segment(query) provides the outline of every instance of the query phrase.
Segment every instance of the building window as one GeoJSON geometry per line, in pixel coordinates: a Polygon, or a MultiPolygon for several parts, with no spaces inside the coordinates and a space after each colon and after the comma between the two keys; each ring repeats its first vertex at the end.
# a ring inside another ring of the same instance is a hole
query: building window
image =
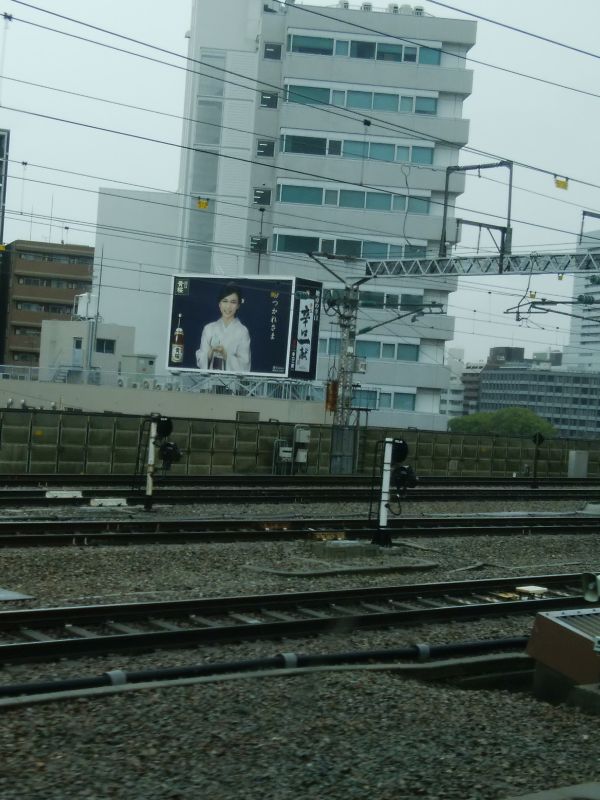
{"type": "Polygon", "coordinates": [[[379,341],[368,341],[358,340],[356,343],[356,348],[355,352],[357,356],[369,359],[380,359],[381,346],[379,341]]]}
{"type": "Polygon", "coordinates": [[[379,397],[379,409],[391,409],[391,403],[392,397],[391,393],[384,392],[380,392],[379,397]]]}
{"type": "Polygon", "coordinates": [[[275,236],[275,251],[280,252],[294,252],[298,253],[319,252],[319,238],[315,237],[279,234],[275,236]]]}
{"type": "Polygon", "coordinates": [[[257,146],[256,155],[260,157],[273,157],[275,152],[275,141],[266,139],[257,139],[257,146]]]}
{"type": "Polygon", "coordinates": [[[355,257],[361,258],[361,247],[362,243],[360,241],[352,240],[342,240],[338,239],[336,242],[336,255],[339,255],[355,257]]]}
{"type": "Polygon", "coordinates": [[[326,155],[327,151],[327,138],[292,135],[286,135],[284,138],[284,144],[283,148],[284,152],[298,153],[314,155],[326,155]]]}
{"type": "Polygon", "coordinates": [[[323,190],[316,187],[285,185],[280,185],[279,188],[280,189],[279,198],[281,202],[306,204],[317,205],[322,205],[323,201],[323,190]]]}
{"type": "Polygon", "coordinates": [[[408,248],[408,245],[388,244],[383,242],[340,239],[336,240],[330,239],[320,239],[316,237],[284,234],[274,234],[274,250],[278,252],[291,252],[300,253],[317,252],[360,257],[370,260],[384,260],[390,258],[402,258],[404,249],[408,248]]]}
{"type": "Polygon", "coordinates": [[[429,114],[433,115],[437,114],[437,99],[432,97],[417,97],[415,99],[415,106],[414,110],[416,114],[429,114]]]}
{"type": "Polygon", "coordinates": [[[354,58],[375,59],[376,44],[374,42],[352,41],[350,44],[350,56],[354,58]]]}
{"type": "Polygon", "coordinates": [[[384,308],[384,293],[371,291],[361,291],[359,295],[359,306],[366,308],[384,308]]]}
{"type": "Polygon", "coordinates": [[[352,40],[296,34],[289,34],[287,38],[287,52],[299,53],[311,55],[333,55],[343,57],[349,56],[353,58],[372,59],[383,61],[401,62],[439,65],[441,60],[441,51],[435,48],[413,45],[404,45],[362,40],[352,40]]]}
{"type": "Polygon", "coordinates": [[[309,36],[293,34],[288,37],[288,51],[298,53],[322,55],[332,55],[334,51],[334,38],[309,36]]]}
{"type": "Polygon", "coordinates": [[[382,351],[381,355],[382,359],[395,359],[395,344],[391,343],[387,343],[383,342],[382,345],[382,351]]]}
{"type": "MultiPolygon", "coordinates": [[[[283,184],[278,184],[278,200],[283,203],[290,202],[317,205],[322,204],[354,209],[364,209],[389,212],[394,211],[406,212],[407,208],[410,213],[428,214],[430,210],[430,202],[428,198],[420,197],[407,197],[403,195],[392,195],[382,192],[367,192],[356,190],[332,189],[310,186],[299,186],[283,184]]],[[[396,255],[402,258],[402,250],[396,255]]]]}
{"type": "Polygon", "coordinates": [[[403,49],[402,45],[382,43],[378,43],[377,48],[377,60],[401,62],[403,49]]]}
{"type": "Polygon", "coordinates": [[[41,334],[41,330],[38,328],[17,326],[12,328],[12,335],[17,336],[28,336],[40,338],[41,334]]]}
{"type": "Polygon", "coordinates": [[[317,105],[321,104],[326,105],[330,103],[330,90],[327,88],[311,86],[289,85],[287,98],[289,102],[302,104],[317,105]]]}
{"type": "Polygon", "coordinates": [[[361,209],[365,207],[365,191],[345,190],[340,190],[339,195],[339,206],[346,208],[359,208],[361,209]]]}
{"type": "Polygon", "coordinates": [[[433,164],[433,155],[434,151],[431,147],[413,146],[411,149],[411,162],[419,164],[433,164]]]}
{"type": "Polygon", "coordinates": [[[430,206],[430,202],[428,198],[418,197],[408,197],[408,212],[411,213],[425,214],[429,214],[430,206]]]}
{"type": "Polygon", "coordinates": [[[375,241],[364,241],[363,244],[362,256],[366,259],[379,260],[388,258],[388,245],[384,243],[375,241]]]}
{"type": "Polygon", "coordinates": [[[397,112],[399,103],[398,96],[399,95],[386,93],[374,93],[372,106],[374,110],[397,112]]]}
{"type": "Polygon", "coordinates": [[[403,309],[414,307],[417,306],[422,306],[423,302],[423,298],[421,295],[411,294],[402,294],[400,298],[400,307],[403,309]]]}
{"type": "Polygon", "coordinates": [[[18,362],[32,364],[36,364],[39,357],[37,353],[33,352],[12,352],[12,360],[18,362]]]}
{"type": "Polygon", "coordinates": [[[362,408],[375,409],[377,406],[377,391],[375,390],[355,389],[352,398],[352,406],[362,408]]]}
{"type": "Polygon", "coordinates": [[[346,104],[348,108],[368,109],[372,109],[372,102],[373,94],[369,92],[352,90],[348,90],[346,94],[346,104]]]}
{"type": "Polygon", "coordinates": [[[395,152],[396,148],[393,144],[371,143],[369,147],[369,158],[376,160],[393,162],[395,159],[395,152]]]}
{"type": "Polygon", "coordinates": [[[363,141],[355,140],[344,140],[342,144],[342,156],[348,158],[360,158],[362,159],[368,157],[368,143],[363,141]]]}
{"type": "Polygon", "coordinates": [[[82,350],[82,338],[80,337],[74,337],[73,342],[73,349],[76,350],[82,350]]]}
{"type": "Polygon", "coordinates": [[[441,51],[437,49],[425,47],[420,47],[419,52],[419,56],[418,60],[420,64],[425,64],[440,65],[441,59],[441,51]]]}
{"type": "Polygon", "coordinates": [[[340,351],[340,339],[333,337],[329,339],[329,355],[339,355],[340,351]]]}
{"type": "Polygon", "coordinates": [[[419,358],[419,345],[413,344],[397,344],[397,360],[417,362],[419,358]]]}
{"type": "Polygon", "coordinates": [[[261,107],[273,108],[277,108],[278,104],[278,94],[271,92],[261,92],[260,97],[260,103],[261,107]]]}
{"type": "Polygon", "coordinates": [[[111,339],[97,338],[96,341],[95,351],[98,353],[111,354],[115,354],[115,348],[116,340],[111,339]]]}
{"type": "Polygon", "coordinates": [[[404,249],[404,258],[411,258],[420,259],[426,257],[426,246],[412,245],[407,244],[404,249]]]}
{"type": "Polygon", "coordinates": [[[274,60],[281,60],[282,50],[282,45],[275,43],[265,43],[264,48],[264,58],[274,60]]]}
{"type": "Polygon", "coordinates": [[[381,193],[367,192],[366,195],[366,208],[371,210],[390,211],[391,209],[391,201],[392,199],[390,195],[381,193]]]}
{"type": "Polygon", "coordinates": [[[408,411],[414,411],[415,405],[415,395],[407,393],[394,393],[393,398],[393,407],[395,410],[408,411]]]}

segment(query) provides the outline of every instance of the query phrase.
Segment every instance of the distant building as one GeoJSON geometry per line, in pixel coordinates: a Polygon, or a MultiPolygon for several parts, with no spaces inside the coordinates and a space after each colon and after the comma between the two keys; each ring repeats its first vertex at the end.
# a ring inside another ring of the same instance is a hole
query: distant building
{"type": "Polygon", "coordinates": [[[39,362],[41,327],[44,320],[59,319],[64,320],[71,319],[76,296],[91,290],[94,248],[84,246],[17,240],[6,246],[0,261],[0,357],[2,364],[16,366],[36,367],[39,362]]]}
{"type": "MultiPolygon", "coordinates": [[[[569,344],[565,349],[564,365],[568,368],[583,370],[591,370],[600,371],[600,327],[598,306],[594,304],[577,306],[572,310],[577,316],[572,317],[569,344]]],[[[595,298],[596,302],[600,302],[600,274],[584,274],[574,275],[573,294],[574,301],[579,295],[591,295],[595,298]]],[[[600,253],[600,230],[594,230],[584,236],[578,250],[583,251],[587,250],[594,253],[600,253]]]]}
{"type": "Polygon", "coordinates": [[[137,380],[153,378],[155,370],[155,356],[134,356],[134,328],[99,322],[94,318],[67,321],[43,320],[39,359],[39,380],[52,382],[101,384],[106,386],[129,385],[137,380]]]}
{"type": "Polygon", "coordinates": [[[600,372],[576,371],[551,366],[549,362],[526,359],[520,362],[502,364],[488,362],[479,379],[479,411],[491,412],[510,407],[526,407],[552,424],[562,436],[574,438],[600,438],[600,416],[598,412],[598,395],[600,388],[600,372]]]}
{"type": "Polygon", "coordinates": [[[7,184],[7,173],[9,157],[9,131],[4,129],[0,131],[0,245],[3,244],[5,208],[5,204],[7,184]]]}
{"type": "Polygon", "coordinates": [[[450,373],[448,390],[443,391],[440,403],[440,413],[450,418],[476,413],[479,409],[479,376],[485,366],[483,362],[470,363],[465,361],[463,348],[448,348],[446,355],[446,363],[450,373]]]}

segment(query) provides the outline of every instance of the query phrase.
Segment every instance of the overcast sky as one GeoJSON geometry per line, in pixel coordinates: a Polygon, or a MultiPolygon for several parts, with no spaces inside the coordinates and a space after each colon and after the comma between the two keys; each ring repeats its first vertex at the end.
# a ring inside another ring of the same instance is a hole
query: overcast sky
{"type": "MultiPolygon", "coordinates": [[[[177,188],[185,74],[183,59],[157,52],[62,19],[13,0],[4,0],[2,11],[14,16],[13,22],[3,22],[0,61],[0,127],[11,130],[11,144],[5,241],[30,238],[93,245],[97,187],[101,185],[141,186],[170,191],[177,188]],[[144,59],[42,29],[37,24],[145,55],[144,59]],[[159,140],[150,142],[84,126],[94,126],[159,140]],[[135,110],[116,103],[158,111],[135,110]]],[[[469,57],[519,74],[491,68],[481,63],[467,64],[474,72],[474,93],[465,103],[464,114],[471,122],[469,147],[491,154],[489,158],[464,151],[461,164],[486,163],[500,157],[548,171],[550,175],[516,166],[514,173],[514,252],[574,251],[583,208],[600,213],[600,177],[598,163],[598,131],[600,127],[600,2],[596,0],[449,0],[449,5],[591,53],[587,55],[479,20],[477,42],[469,57]],[[567,192],[554,187],[553,175],[570,178],[567,192]],[[529,79],[526,75],[565,85],[568,89],[529,79]]],[[[486,277],[463,279],[449,309],[456,316],[455,346],[465,348],[466,361],[484,358],[492,345],[524,346],[527,354],[567,343],[568,318],[555,315],[538,316],[527,325],[504,313],[528,290],[555,301],[571,297],[572,279],[547,276],[526,278],[486,277]]],[[[38,0],[41,8],[185,55],[192,0],[171,0],[167,10],[145,0],[38,0]]],[[[458,200],[462,217],[501,224],[507,202],[506,169],[468,176],[466,193],[458,200]]],[[[474,17],[424,0],[425,12],[441,17],[474,17]]],[[[462,252],[472,252],[478,243],[473,230],[464,235],[462,252]]],[[[489,236],[482,234],[478,245],[482,253],[494,248],[489,236]]],[[[372,14],[369,24],[375,26],[385,15],[372,14]]],[[[313,5],[329,6],[335,14],[335,4],[314,0],[313,5]]]]}

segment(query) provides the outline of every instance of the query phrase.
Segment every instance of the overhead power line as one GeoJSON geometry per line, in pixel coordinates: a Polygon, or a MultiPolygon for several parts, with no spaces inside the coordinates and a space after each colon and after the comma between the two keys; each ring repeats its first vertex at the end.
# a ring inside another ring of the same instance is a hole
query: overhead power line
{"type": "MultiPolygon", "coordinates": [[[[323,182],[323,178],[316,173],[312,173],[264,164],[253,159],[247,159],[242,157],[219,153],[203,148],[192,148],[188,146],[168,141],[89,124],[15,108],[4,106],[6,109],[47,119],[112,134],[182,149],[190,149],[197,152],[208,153],[217,158],[232,159],[239,162],[257,164],[281,171],[286,171],[294,174],[311,177],[323,182]]],[[[393,196],[400,192],[385,189],[367,184],[349,181],[330,180],[326,181],[334,185],[355,186],[365,190],[370,190],[393,196]]],[[[515,218],[513,222],[541,229],[577,236],[577,232],[515,218]]],[[[493,219],[504,218],[500,215],[463,207],[457,205],[456,210],[471,213],[477,213],[493,219]]],[[[441,202],[430,199],[430,203],[440,205],[441,202]]],[[[389,233],[380,232],[382,236],[390,237],[389,233]]],[[[319,221],[311,218],[311,222],[319,221]]]]}
{"type": "MultiPolygon", "coordinates": [[[[170,50],[156,46],[135,38],[120,34],[100,26],[96,26],[74,18],[48,10],[22,0],[11,0],[17,4],[77,24],[87,27],[93,30],[117,37],[136,44],[151,48],[169,55],[187,59],[188,57],[170,50]]],[[[339,18],[302,5],[298,5],[287,0],[273,0],[282,6],[287,6],[356,28],[382,36],[399,40],[414,45],[418,43],[404,37],[394,35],[387,32],[365,26],[351,21],[343,20],[339,18]]],[[[466,61],[517,76],[578,93],[598,97],[599,95],[538,77],[464,56],[466,61]]],[[[442,52],[456,57],[456,54],[448,51],[440,50],[442,52]]],[[[200,63],[193,59],[188,59],[193,62],[200,63]]],[[[239,78],[244,76],[237,74],[239,78]]]]}
{"type": "MultiPolygon", "coordinates": [[[[258,80],[250,79],[240,73],[220,67],[215,66],[170,50],[79,20],[47,10],[21,0],[11,0],[16,3],[118,38],[182,59],[219,73],[230,75],[249,81],[257,85],[277,90],[279,92],[285,92],[285,87],[258,80]]],[[[147,56],[110,45],[44,26],[14,17],[13,21],[18,21],[56,33],[137,57],[149,60],[195,74],[206,75],[195,70],[154,59],[147,56]]],[[[415,136],[414,130],[395,125],[374,116],[348,110],[350,114],[344,114],[340,112],[339,108],[330,104],[319,104],[319,110],[349,119],[367,119],[385,129],[394,130],[405,130],[408,134],[415,136]]],[[[558,174],[565,174],[564,170],[556,169],[552,170],[517,161],[509,156],[491,153],[474,147],[464,146],[462,150],[482,156],[500,160],[512,160],[514,165],[555,177],[558,174]]],[[[358,28],[366,28],[356,23],[348,22],[301,5],[294,5],[294,8],[328,18],[358,28]]],[[[447,144],[457,148],[457,143],[450,142],[439,137],[427,137],[440,144],[447,144]]],[[[570,180],[584,185],[591,185],[586,181],[570,176],[570,180]]],[[[388,36],[387,32],[367,28],[372,32],[382,36],[388,36]]],[[[410,41],[399,37],[391,37],[404,41],[410,41]]],[[[580,91],[572,87],[564,87],[560,88],[570,88],[574,91],[580,91]]],[[[252,89],[249,85],[243,85],[243,88],[252,89]]],[[[484,62],[473,62],[491,66],[484,62]]],[[[226,79],[224,83],[235,83],[226,79]]],[[[595,94],[594,97],[600,98],[600,94],[595,94]]],[[[213,73],[208,77],[214,77],[213,73]]]]}
{"type": "MultiPolygon", "coordinates": [[[[455,53],[441,49],[442,52],[465,61],[519,77],[577,93],[599,98],[598,94],[525,73],[473,58],[469,56],[460,56],[455,53]]],[[[403,37],[398,36],[350,21],[318,11],[301,4],[297,5],[289,0],[272,0],[280,5],[296,9],[359,29],[389,38],[400,40],[415,45],[419,43],[403,37]]],[[[13,0],[13,2],[21,2],[21,0],[13,0]]]]}
{"type": "Polygon", "coordinates": [[[533,32],[492,19],[476,13],[447,4],[438,0],[427,0],[433,5],[440,6],[477,19],[538,40],[584,55],[589,56],[596,59],[600,59],[600,54],[589,51],[533,32]]]}

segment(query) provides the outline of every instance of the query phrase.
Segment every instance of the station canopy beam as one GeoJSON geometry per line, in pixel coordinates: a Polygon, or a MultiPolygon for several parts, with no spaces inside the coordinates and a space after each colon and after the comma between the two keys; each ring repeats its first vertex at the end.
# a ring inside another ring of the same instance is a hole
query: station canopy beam
{"type": "Polygon", "coordinates": [[[577,274],[588,272],[600,272],[600,253],[585,252],[581,253],[533,253],[518,255],[460,256],[389,260],[370,260],[366,262],[366,273],[369,277],[406,276],[465,276],[486,275],[577,274]]]}

